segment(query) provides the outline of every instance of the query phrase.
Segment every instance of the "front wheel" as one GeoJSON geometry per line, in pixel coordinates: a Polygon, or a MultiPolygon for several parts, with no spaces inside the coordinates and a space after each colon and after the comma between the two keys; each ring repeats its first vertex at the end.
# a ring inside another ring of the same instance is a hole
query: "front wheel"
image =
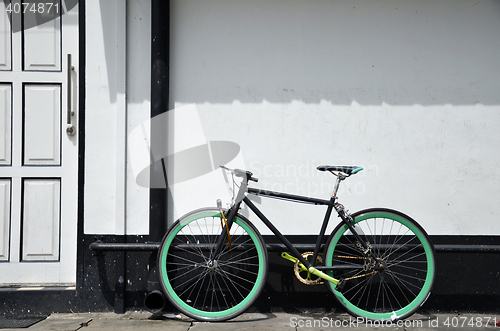
{"type": "Polygon", "coordinates": [[[429,295],[433,285],[435,276],[435,258],[434,249],[426,232],[412,219],[406,215],[397,211],[386,209],[368,209],[352,214],[354,221],[351,225],[364,243],[368,246],[368,249],[355,237],[347,225],[343,223],[339,224],[330,237],[325,248],[325,265],[336,268],[327,272],[336,279],[343,279],[343,284],[338,288],[329,282],[327,285],[333,294],[349,313],[357,317],[376,320],[398,320],[406,318],[415,312],[426,300],[429,295]]]}
{"type": "Polygon", "coordinates": [[[182,312],[195,319],[205,321],[221,321],[230,319],[240,314],[250,307],[264,287],[267,270],[267,252],[262,237],[253,225],[241,215],[236,215],[230,230],[230,242],[226,240],[221,251],[217,256],[213,256],[217,240],[222,232],[222,223],[220,211],[214,208],[206,208],[189,213],[174,223],[164,238],[158,254],[158,262],[161,284],[166,295],[172,304],[182,312]]]}

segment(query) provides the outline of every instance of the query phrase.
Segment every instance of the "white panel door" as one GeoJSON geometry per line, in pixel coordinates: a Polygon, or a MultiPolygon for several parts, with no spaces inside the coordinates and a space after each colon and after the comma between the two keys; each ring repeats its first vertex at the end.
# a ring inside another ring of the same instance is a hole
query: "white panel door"
{"type": "Polygon", "coordinates": [[[24,33],[24,70],[37,70],[50,71],[61,70],[61,29],[60,20],[52,20],[43,24],[27,29],[24,33]]]}
{"type": "Polygon", "coordinates": [[[12,116],[11,97],[11,84],[0,83],[0,165],[11,165],[11,120],[12,116]]]}
{"type": "Polygon", "coordinates": [[[23,205],[23,220],[22,261],[59,261],[60,239],[59,233],[60,229],[60,179],[25,179],[23,185],[24,194],[23,205]]]}
{"type": "MultiPolygon", "coordinates": [[[[11,70],[11,27],[10,22],[7,15],[3,14],[0,17],[0,70],[11,70]]],[[[4,8],[1,9],[4,10],[4,8]]]]}
{"type": "MultiPolygon", "coordinates": [[[[78,112],[78,6],[50,21],[17,33],[11,29],[4,5],[0,6],[0,286],[53,285],[69,286],[76,283],[76,264],[78,181],[78,134],[68,135],[66,129],[71,126],[78,128],[76,120],[78,112]]],[[[12,12],[12,26],[22,26],[23,14],[12,12]]],[[[21,0],[12,0],[13,4],[20,4],[21,0]]]]}
{"type": "Polygon", "coordinates": [[[0,179],[0,262],[8,261],[9,257],[10,226],[10,179],[0,179]]]}
{"type": "Polygon", "coordinates": [[[60,165],[61,125],[61,84],[24,84],[24,120],[23,149],[24,153],[23,157],[24,165],[60,165]],[[44,140],[39,138],[44,136],[44,140]],[[42,103],[38,102],[43,99],[42,103]]]}

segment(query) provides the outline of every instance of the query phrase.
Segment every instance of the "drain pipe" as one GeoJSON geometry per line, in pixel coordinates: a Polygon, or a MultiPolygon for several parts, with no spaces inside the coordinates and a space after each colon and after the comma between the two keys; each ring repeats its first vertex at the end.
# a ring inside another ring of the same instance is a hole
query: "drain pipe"
{"type": "MultiPolygon", "coordinates": [[[[160,0],[151,0],[151,118],[161,114],[168,110],[169,97],[169,41],[170,1],[160,0]]],[[[151,172],[156,171],[155,167],[162,167],[159,172],[163,172],[165,176],[165,189],[157,189],[150,188],[150,211],[149,242],[160,242],[167,230],[167,190],[168,188],[165,167],[162,159],[161,164],[155,163],[151,166],[151,172]]],[[[164,308],[165,302],[165,298],[161,290],[159,279],[157,264],[157,254],[152,253],[149,262],[149,269],[147,289],[149,293],[145,299],[145,304],[147,308],[158,312],[164,308]]],[[[155,144],[166,143],[161,139],[154,139],[163,136],[165,133],[151,132],[151,150],[155,150],[155,144]]]]}
{"type": "Polygon", "coordinates": [[[163,292],[161,291],[155,290],[153,291],[148,293],[145,298],[144,303],[145,306],[151,313],[156,314],[160,313],[164,310],[166,303],[166,298],[163,292]]]}

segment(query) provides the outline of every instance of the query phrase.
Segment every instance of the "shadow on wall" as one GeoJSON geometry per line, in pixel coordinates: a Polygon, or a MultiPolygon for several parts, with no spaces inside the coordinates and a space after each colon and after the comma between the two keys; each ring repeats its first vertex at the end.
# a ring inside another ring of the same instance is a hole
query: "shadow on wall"
{"type": "Polygon", "coordinates": [[[442,104],[465,105],[497,105],[500,101],[498,90],[500,83],[500,40],[499,27],[500,1],[445,0],[441,1],[319,1],[282,0],[268,1],[219,1],[171,0],[171,95],[175,98],[170,102],[191,103],[231,103],[235,100],[245,103],[259,103],[264,100],[274,103],[287,103],[297,100],[306,103],[318,103],[325,100],[337,105],[351,104],[353,100],[363,105],[379,105],[383,102],[393,105],[438,105],[442,104]]]}
{"type": "Polygon", "coordinates": [[[3,0],[8,19],[11,23],[12,32],[14,33],[26,30],[35,27],[40,26],[57,18],[68,13],[70,11],[78,4],[78,0],[65,0],[61,2],[52,0],[42,1],[44,2],[36,1],[26,1],[19,3],[13,2],[10,0],[3,0]],[[22,23],[20,19],[16,19],[12,20],[12,15],[20,14],[21,12],[23,15],[22,23]]]}

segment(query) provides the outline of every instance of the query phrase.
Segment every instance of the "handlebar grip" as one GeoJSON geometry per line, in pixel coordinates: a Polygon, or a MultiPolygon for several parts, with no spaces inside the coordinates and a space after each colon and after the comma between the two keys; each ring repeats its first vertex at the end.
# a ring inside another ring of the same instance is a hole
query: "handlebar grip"
{"type": "Polygon", "coordinates": [[[245,178],[245,177],[249,180],[256,182],[258,182],[258,179],[251,176],[253,175],[252,172],[244,170],[238,169],[232,169],[232,170],[223,166],[219,166],[224,169],[232,171],[233,174],[238,177],[245,178]]]}

